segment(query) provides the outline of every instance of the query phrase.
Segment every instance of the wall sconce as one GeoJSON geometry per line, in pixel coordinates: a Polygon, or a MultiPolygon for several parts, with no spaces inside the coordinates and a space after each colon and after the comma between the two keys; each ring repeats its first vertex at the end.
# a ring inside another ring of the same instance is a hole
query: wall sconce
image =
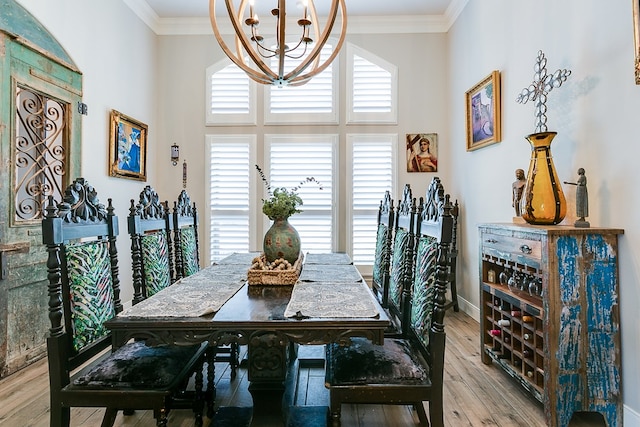
{"type": "Polygon", "coordinates": [[[173,166],[176,166],[179,160],[179,147],[178,145],[174,143],[171,147],[171,161],[173,166]]]}

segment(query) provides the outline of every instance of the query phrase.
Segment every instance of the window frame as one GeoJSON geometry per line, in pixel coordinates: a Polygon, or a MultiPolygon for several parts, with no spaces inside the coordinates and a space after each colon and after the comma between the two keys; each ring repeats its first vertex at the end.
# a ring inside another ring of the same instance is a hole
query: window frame
{"type": "Polygon", "coordinates": [[[257,186],[258,179],[257,172],[254,166],[257,161],[257,134],[207,134],[205,137],[205,148],[207,163],[206,170],[207,174],[206,185],[207,203],[204,215],[207,227],[206,242],[206,251],[205,255],[210,262],[213,257],[211,251],[212,246],[211,237],[211,224],[213,213],[211,194],[212,189],[211,184],[211,174],[212,172],[210,159],[211,157],[211,145],[215,142],[221,142],[231,144],[249,143],[249,187],[248,191],[249,195],[249,199],[248,203],[249,209],[249,228],[248,232],[249,240],[248,244],[249,248],[262,248],[261,234],[259,234],[257,224],[257,211],[263,217],[258,201],[260,200],[258,193],[257,186]]]}
{"type": "MultiPolygon", "coordinates": [[[[397,163],[398,142],[399,138],[397,133],[349,133],[346,135],[347,145],[345,161],[347,165],[351,165],[350,173],[347,172],[345,194],[350,194],[353,192],[354,178],[353,172],[354,150],[354,143],[382,144],[380,138],[388,138],[391,145],[391,185],[389,189],[392,195],[395,194],[398,180],[398,161],[397,163]]],[[[346,215],[345,223],[346,227],[346,249],[353,257],[353,247],[354,243],[353,226],[355,209],[354,211],[352,198],[350,203],[346,203],[346,207],[345,211],[346,215]]],[[[372,272],[373,264],[356,264],[363,275],[371,276],[372,272]]],[[[377,205],[371,210],[375,210],[375,216],[377,221],[377,213],[378,207],[377,205]]],[[[384,188],[380,192],[380,200],[384,195],[384,188]]]]}
{"type": "Polygon", "coordinates": [[[228,59],[225,58],[207,67],[205,74],[205,126],[216,126],[257,125],[257,83],[251,79],[238,67],[228,59]],[[235,66],[245,76],[248,81],[249,95],[249,113],[214,114],[211,110],[212,76],[216,73],[229,66],[235,66]]]}
{"type": "MultiPolygon", "coordinates": [[[[339,134],[321,133],[315,134],[264,134],[264,157],[263,161],[265,173],[270,177],[271,169],[271,147],[275,141],[278,143],[293,144],[300,145],[302,141],[306,141],[321,140],[317,142],[326,142],[328,138],[330,140],[332,156],[332,171],[333,181],[331,187],[331,198],[332,202],[331,211],[331,219],[332,223],[331,232],[331,251],[338,251],[338,242],[339,214],[341,204],[338,197],[340,189],[339,152],[339,134]]],[[[263,214],[263,228],[266,232],[270,225],[270,220],[263,214]]],[[[266,197],[267,193],[266,188],[263,188],[262,198],[266,197]]],[[[300,177],[301,180],[306,177],[300,177]]]]}
{"type": "Polygon", "coordinates": [[[347,43],[346,52],[346,124],[373,124],[398,125],[398,67],[395,65],[351,43],[347,43]],[[378,113],[372,112],[366,113],[353,111],[354,107],[354,58],[355,54],[388,71],[391,75],[391,111],[387,113],[378,113]]]}

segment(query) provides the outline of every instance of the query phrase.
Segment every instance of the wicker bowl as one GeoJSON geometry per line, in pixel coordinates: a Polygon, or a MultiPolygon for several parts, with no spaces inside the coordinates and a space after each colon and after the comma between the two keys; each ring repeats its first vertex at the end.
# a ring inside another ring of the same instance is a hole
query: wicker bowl
{"type": "MultiPolygon", "coordinates": [[[[247,271],[249,285],[292,285],[297,282],[302,269],[303,259],[303,255],[301,252],[293,265],[293,269],[283,270],[266,270],[258,268],[252,268],[247,271]]],[[[264,261],[264,254],[261,255],[264,261]]]]}

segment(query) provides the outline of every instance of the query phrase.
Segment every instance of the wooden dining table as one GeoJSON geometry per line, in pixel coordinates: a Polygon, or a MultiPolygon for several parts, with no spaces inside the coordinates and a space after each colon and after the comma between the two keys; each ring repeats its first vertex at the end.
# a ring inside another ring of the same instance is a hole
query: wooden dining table
{"type": "Polygon", "coordinates": [[[211,347],[236,342],[247,347],[247,364],[249,387],[253,400],[253,425],[258,425],[277,416],[285,420],[287,413],[277,413],[288,405],[282,403],[291,363],[295,360],[297,344],[312,345],[335,343],[348,344],[352,337],[364,337],[379,345],[383,343],[385,330],[391,322],[347,254],[342,253],[322,254],[306,254],[298,281],[293,285],[251,285],[247,283],[247,272],[256,253],[236,253],[180,281],[120,313],[105,323],[112,333],[114,347],[119,347],[131,339],[144,339],[151,344],[191,345],[207,341],[211,347]]]}

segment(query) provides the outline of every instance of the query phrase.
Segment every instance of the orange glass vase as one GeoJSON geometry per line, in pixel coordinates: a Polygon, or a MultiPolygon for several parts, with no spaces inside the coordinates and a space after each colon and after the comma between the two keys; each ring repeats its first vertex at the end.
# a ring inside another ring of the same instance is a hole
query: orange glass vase
{"type": "Polygon", "coordinates": [[[532,134],[526,137],[531,146],[531,159],[521,202],[521,214],[523,219],[530,224],[545,225],[559,224],[566,216],[567,204],[552,158],[550,148],[551,142],[557,134],[556,132],[541,132],[532,134]]]}

